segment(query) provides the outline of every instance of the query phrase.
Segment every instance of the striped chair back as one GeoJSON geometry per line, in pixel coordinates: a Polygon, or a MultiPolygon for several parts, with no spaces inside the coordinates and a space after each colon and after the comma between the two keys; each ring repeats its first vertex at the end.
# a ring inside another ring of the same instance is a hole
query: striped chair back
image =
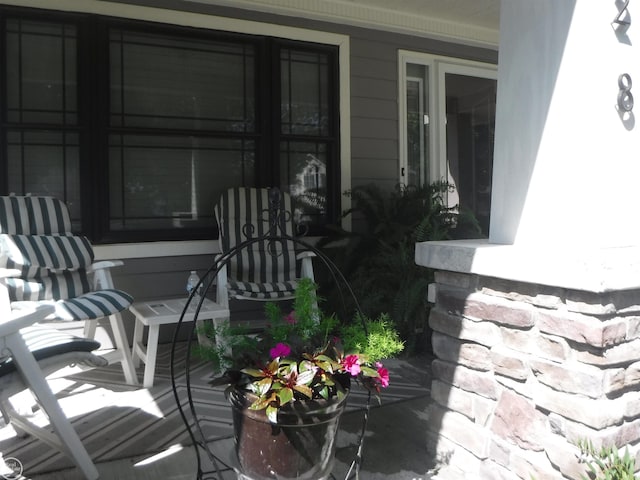
{"type": "Polygon", "coordinates": [[[12,195],[0,197],[0,233],[19,235],[59,235],[71,234],[71,221],[67,206],[61,201],[54,197],[24,196],[16,196],[12,195]]]}
{"type": "MultiPolygon", "coordinates": [[[[246,240],[266,235],[271,225],[269,198],[269,189],[239,187],[230,189],[224,193],[215,209],[215,213],[219,229],[219,239],[222,252],[226,253],[246,240]]],[[[277,291],[286,291],[296,287],[294,281],[297,276],[296,255],[293,241],[272,241],[267,240],[254,243],[242,249],[230,259],[228,266],[228,277],[239,282],[259,284],[280,284],[277,291]]],[[[293,237],[294,229],[292,205],[290,195],[286,193],[281,193],[279,217],[282,233],[293,237]]],[[[271,297],[280,296],[274,293],[271,297]]],[[[234,283],[230,282],[233,288],[234,283]]]]}

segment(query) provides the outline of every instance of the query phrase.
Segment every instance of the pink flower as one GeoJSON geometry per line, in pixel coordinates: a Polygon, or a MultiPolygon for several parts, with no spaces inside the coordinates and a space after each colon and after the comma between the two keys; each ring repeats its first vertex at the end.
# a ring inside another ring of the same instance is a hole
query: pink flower
{"type": "Polygon", "coordinates": [[[359,361],[359,357],[356,355],[347,355],[342,361],[341,363],[345,370],[355,377],[359,374],[361,370],[359,361]]]}
{"type": "Polygon", "coordinates": [[[295,311],[293,311],[288,314],[288,315],[284,317],[285,322],[291,325],[293,325],[297,323],[297,321],[295,317],[295,311]]]}
{"type": "Polygon", "coordinates": [[[378,364],[376,364],[379,377],[378,380],[383,388],[384,388],[388,387],[389,383],[389,372],[387,368],[382,367],[382,363],[378,368],[378,364]]]}
{"type": "Polygon", "coordinates": [[[272,359],[273,359],[280,357],[285,357],[289,355],[291,351],[291,348],[287,345],[283,343],[277,343],[276,346],[270,349],[270,355],[272,359]]]}

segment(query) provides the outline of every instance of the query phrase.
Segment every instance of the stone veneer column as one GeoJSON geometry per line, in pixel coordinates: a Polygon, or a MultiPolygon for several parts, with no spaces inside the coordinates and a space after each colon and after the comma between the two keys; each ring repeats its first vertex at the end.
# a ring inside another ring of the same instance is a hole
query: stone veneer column
{"type": "Polygon", "coordinates": [[[447,466],[438,478],[453,479],[521,480],[567,478],[578,480],[587,470],[578,460],[577,440],[589,439],[597,446],[605,444],[628,445],[634,453],[640,438],[640,360],[640,289],[600,294],[469,274],[440,271],[436,274],[437,300],[430,316],[434,351],[432,397],[428,436],[431,450],[447,466]]]}
{"type": "Polygon", "coordinates": [[[636,117],[640,107],[640,1],[502,0],[497,108],[490,237],[488,241],[428,242],[416,246],[416,263],[436,270],[436,302],[430,316],[436,359],[433,363],[432,409],[428,434],[433,451],[448,465],[437,477],[446,480],[505,480],[580,479],[587,469],[578,462],[575,442],[585,438],[597,445],[629,446],[636,457],[640,446],[640,234],[638,183],[640,176],[640,140],[636,117]],[[636,105],[627,113],[617,103],[619,77],[626,73],[633,80],[636,105]],[[620,17],[632,22],[625,26],[612,22],[622,8],[629,9],[620,17]]]}

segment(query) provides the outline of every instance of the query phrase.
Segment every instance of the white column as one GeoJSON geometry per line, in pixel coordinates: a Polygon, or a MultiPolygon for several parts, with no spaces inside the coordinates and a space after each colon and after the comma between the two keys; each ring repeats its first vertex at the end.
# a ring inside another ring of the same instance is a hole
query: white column
{"type": "Polygon", "coordinates": [[[640,131],[635,116],[640,113],[640,1],[631,0],[628,7],[632,23],[626,28],[612,24],[623,2],[576,0],[502,0],[495,149],[490,239],[492,243],[534,245],[611,247],[640,244],[640,131]],[[617,106],[618,77],[627,72],[635,83],[637,105],[631,113],[623,115],[617,106]]]}
{"type": "Polygon", "coordinates": [[[640,287],[640,123],[637,118],[640,114],[640,0],[628,1],[628,27],[613,23],[625,2],[596,0],[503,0],[501,6],[497,109],[490,234],[489,241],[443,242],[426,242],[416,245],[416,263],[430,268],[471,273],[528,282],[599,292],[640,287]],[[618,107],[619,77],[627,73],[632,81],[636,104],[630,113],[618,107]]]}

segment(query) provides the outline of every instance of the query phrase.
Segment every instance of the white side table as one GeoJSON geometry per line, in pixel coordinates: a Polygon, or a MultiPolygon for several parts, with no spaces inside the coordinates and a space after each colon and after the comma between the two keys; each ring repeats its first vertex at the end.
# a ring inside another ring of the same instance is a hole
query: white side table
{"type": "MultiPolygon", "coordinates": [[[[177,323],[187,302],[187,297],[165,299],[134,303],[130,306],[130,310],[136,318],[132,351],[133,365],[138,368],[141,359],[145,364],[143,387],[148,388],[153,387],[157,355],[159,331],[160,325],[177,323]],[[143,344],[143,332],[145,326],[149,327],[146,350],[143,344]]],[[[229,310],[210,300],[205,298],[198,316],[198,320],[214,320],[222,318],[229,318],[230,314],[229,310]]],[[[194,298],[184,316],[184,321],[193,321],[197,303],[194,298]]]]}

